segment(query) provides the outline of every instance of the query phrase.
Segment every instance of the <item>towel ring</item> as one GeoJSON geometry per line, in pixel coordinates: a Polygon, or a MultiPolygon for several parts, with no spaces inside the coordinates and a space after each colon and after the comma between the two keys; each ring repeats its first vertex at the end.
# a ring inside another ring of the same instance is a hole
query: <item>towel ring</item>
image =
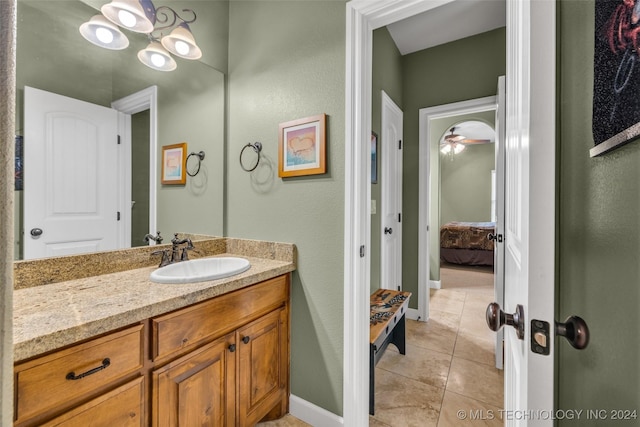
{"type": "Polygon", "coordinates": [[[262,149],[262,145],[259,141],[254,143],[247,143],[241,151],[240,155],[240,159],[239,159],[241,167],[244,171],[250,172],[256,169],[260,161],[260,153],[262,149]],[[257,156],[255,162],[255,164],[251,163],[247,166],[243,163],[243,155],[245,150],[250,147],[251,147],[257,156]]]}
{"type": "Polygon", "coordinates": [[[201,163],[202,161],[205,157],[205,152],[203,151],[197,152],[199,153],[192,152],[188,155],[186,159],[185,164],[186,173],[191,177],[196,176],[199,172],[201,167],[201,163]],[[187,167],[188,161],[191,156],[197,156],[198,158],[198,163],[197,168],[194,173],[191,173],[187,167]]]}

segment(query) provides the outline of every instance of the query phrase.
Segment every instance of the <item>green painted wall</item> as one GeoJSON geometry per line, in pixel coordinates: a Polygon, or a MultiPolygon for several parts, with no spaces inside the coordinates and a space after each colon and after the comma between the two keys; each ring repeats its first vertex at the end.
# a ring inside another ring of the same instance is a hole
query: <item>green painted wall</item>
{"type": "MultiPolygon", "coordinates": [[[[418,113],[419,109],[461,101],[495,95],[498,76],[505,74],[506,48],[505,29],[501,28],[485,33],[404,56],[403,63],[404,138],[403,217],[403,285],[405,290],[417,293],[418,273],[418,231],[419,117],[418,113]],[[453,62],[459,66],[450,66],[453,62]]],[[[430,273],[430,280],[439,280],[439,269],[430,273]]],[[[439,156],[436,146],[431,148],[432,159],[439,156]]],[[[440,224],[436,221],[430,224],[430,230],[437,229],[440,224]]],[[[432,210],[430,219],[438,218],[439,213],[432,210]]],[[[417,300],[412,300],[411,307],[417,308],[417,300]]],[[[439,254],[437,259],[431,258],[432,263],[438,262],[439,254]]]]}
{"type": "Polygon", "coordinates": [[[131,119],[132,137],[131,149],[132,175],[132,188],[131,199],[136,202],[131,209],[131,246],[134,247],[147,245],[143,237],[152,230],[149,230],[149,143],[149,126],[150,114],[149,109],[132,115],[131,119]]]}
{"type": "MultiPolygon", "coordinates": [[[[385,91],[390,98],[402,109],[402,56],[385,26],[373,31],[372,88],[372,114],[371,121],[372,131],[378,135],[377,165],[378,169],[378,182],[371,185],[371,198],[376,202],[376,212],[380,210],[381,196],[381,183],[384,178],[381,174],[380,158],[382,145],[387,142],[382,140],[381,123],[381,91],[385,91]]],[[[380,287],[380,256],[381,234],[381,215],[377,213],[371,215],[371,287],[372,292],[380,287]]]]}
{"type": "MultiPolygon", "coordinates": [[[[640,181],[640,142],[636,141],[601,157],[590,159],[588,151],[593,145],[591,126],[592,111],[594,40],[594,0],[584,1],[560,1],[559,6],[559,136],[557,173],[560,181],[558,195],[559,211],[557,301],[557,320],[563,320],[570,315],[579,315],[587,321],[591,332],[591,340],[587,349],[578,352],[561,339],[557,343],[557,381],[558,407],[565,409],[617,409],[640,410],[640,321],[638,313],[640,305],[640,181]]],[[[606,421],[591,420],[561,421],[559,425],[599,426],[604,425],[640,425],[639,419],[624,422],[611,420],[611,413],[606,421]]],[[[634,78],[639,78],[635,69],[634,78]]]]}
{"type": "Polygon", "coordinates": [[[469,145],[451,161],[448,157],[441,156],[441,206],[440,225],[452,221],[459,221],[478,222],[491,220],[491,171],[495,169],[495,144],[484,144],[482,145],[469,145]]]}
{"type": "Polygon", "coordinates": [[[291,393],[337,414],[342,414],[343,348],[343,295],[345,95],[345,3],[341,1],[230,1],[229,77],[225,234],[233,237],[293,242],[298,247],[298,267],[292,279],[291,393]],[[327,174],[285,179],[278,178],[278,125],[283,122],[319,114],[327,113],[327,174]],[[247,173],[239,167],[239,154],[245,144],[259,140],[264,145],[260,165],[253,173],[247,173]]]}

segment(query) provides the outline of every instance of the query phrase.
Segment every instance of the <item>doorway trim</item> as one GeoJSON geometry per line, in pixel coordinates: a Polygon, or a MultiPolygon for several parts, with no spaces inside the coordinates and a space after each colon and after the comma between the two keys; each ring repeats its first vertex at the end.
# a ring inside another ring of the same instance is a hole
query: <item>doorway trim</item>
{"type": "MultiPolygon", "coordinates": [[[[430,259],[430,229],[439,224],[430,224],[431,193],[430,166],[431,154],[430,149],[432,142],[429,136],[434,120],[462,115],[491,111],[495,111],[497,107],[497,96],[491,96],[424,108],[419,110],[419,220],[418,231],[419,235],[418,260],[430,259]]],[[[425,263],[419,262],[418,273],[418,308],[420,319],[429,320],[430,281],[429,277],[430,271],[430,262],[425,263]]],[[[433,228],[435,232],[439,228],[433,228]]]]}
{"type": "Polygon", "coordinates": [[[358,427],[368,425],[369,351],[370,244],[370,203],[371,189],[370,176],[371,168],[370,155],[373,30],[451,2],[452,0],[437,0],[426,2],[422,0],[352,0],[346,4],[345,141],[345,189],[344,260],[344,312],[343,389],[343,425],[358,427]]]}
{"type": "MultiPolygon", "coordinates": [[[[157,86],[153,85],[147,88],[112,102],[111,107],[123,114],[128,115],[127,119],[123,120],[119,117],[118,130],[122,138],[123,150],[120,150],[119,159],[119,177],[120,211],[124,213],[126,219],[120,228],[120,242],[130,243],[127,247],[131,247],[131,185],[125,185],[131,182],[132,173],[131,158],[131,115],[144,111],[149,109],[149,228],[148,232],[153,234],[157,229],[157,161],[158,157],[157,138],[157,86]]],[[[154,241],[150,239],[149,244],[155,245],[154,241]]]]}

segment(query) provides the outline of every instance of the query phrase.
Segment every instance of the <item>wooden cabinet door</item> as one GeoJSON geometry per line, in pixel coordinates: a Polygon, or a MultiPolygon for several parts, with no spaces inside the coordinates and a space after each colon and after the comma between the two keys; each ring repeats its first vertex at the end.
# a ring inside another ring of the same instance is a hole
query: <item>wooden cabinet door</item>
{"type": "Polygon", "coordinates": [[[144,378],[140,377],[132,381],[92,400],[46,423],[42,427],[111,427],[115,426],[122,427],[144,427],[144,378]]]}
{"type": "Polygon", "coordinates": [[[288,347],[287,310],[283,308],[272,312],[238,330],[236,334],[239,361],[238,372],[238,408],[239,426],[252,426],[268,414],[273,414],[273,409],[277,404],[276,412],[283,412],[275,416],[282,416],[287,409],[288,371],[288,347]]]}
{"type": "Polygon", "coordinates": [[[235,349],[234,334],[229,334],[190,353],[153,372],[153,389],[152,416],[153,426],[159,427],[224,426],[233,426],[235,422],[235,349]]]}

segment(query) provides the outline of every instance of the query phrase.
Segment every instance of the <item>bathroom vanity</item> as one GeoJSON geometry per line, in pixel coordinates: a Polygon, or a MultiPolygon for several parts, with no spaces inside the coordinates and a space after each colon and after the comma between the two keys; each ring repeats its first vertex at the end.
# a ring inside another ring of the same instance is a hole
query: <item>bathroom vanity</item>
{"type": "Polygon", "coordinates": [[[295,268],[295,248],[260,242],[249,243],[225,238],[224,248],[218,248],[218,255],[246,256],[252,267],[245,272],[225,279],[185,284],[158,284],[149,281],[149,275],[157,267],[146,267],[15,290],[14,316],[15,390],[15,426],[83,426],[87,425],[122,426],[185,426],[200,425],[223,426],[251,426],[263,419],[275,419],[287,414],[289,396],[290,274],[295,268]]]}

